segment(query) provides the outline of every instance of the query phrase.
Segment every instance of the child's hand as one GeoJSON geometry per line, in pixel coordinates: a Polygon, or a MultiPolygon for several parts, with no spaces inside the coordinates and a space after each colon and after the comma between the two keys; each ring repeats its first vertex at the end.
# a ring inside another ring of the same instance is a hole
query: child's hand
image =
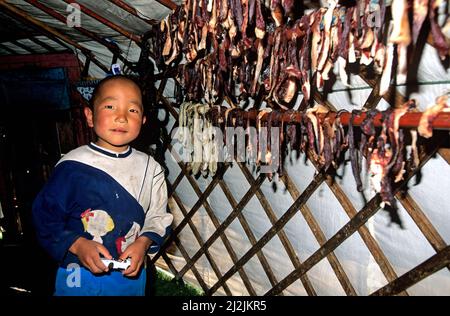
{"type": "Polygon", "coordinates": [[[108,259],[113,259],[106,247],[99,243],[85,238],[81,237],[75,241],[69,249],[69,251],[76,255],[82,264],[87,268],[94,274],[100,273],[108,271],[108,267],[105,266],[101,260],[99,254],[101,254],[108,259]]]}
{"type": "Polygon", "coordinates": [[[123,273],[124,276],[133,277],[137,275],[140,269],[140,268],[144,261],[146,253],[152,242],[150,239],[142,235],[126,248],[119,258],[120,260],[124,260],[131,257],[131,265],[123,273]]]}

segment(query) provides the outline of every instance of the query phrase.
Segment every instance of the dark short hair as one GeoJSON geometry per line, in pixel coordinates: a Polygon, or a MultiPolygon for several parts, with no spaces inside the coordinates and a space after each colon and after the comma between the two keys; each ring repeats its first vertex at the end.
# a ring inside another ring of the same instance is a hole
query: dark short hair
{"type": "Polygon", "coordinates": [[[99,94],[104,84],[110,81],[117,80],[122,79],[120,80],[125,80],[129,81],[133,83],[138,87],[142,98],[142,90],[141,86],[135,77],[124,75],[112,75],[114,76],[109,76],[102,79],[96,86],[93,91],[91,99],[89,101],[89,106],[92,110],[94,109],[95,101],[99,94]]]}

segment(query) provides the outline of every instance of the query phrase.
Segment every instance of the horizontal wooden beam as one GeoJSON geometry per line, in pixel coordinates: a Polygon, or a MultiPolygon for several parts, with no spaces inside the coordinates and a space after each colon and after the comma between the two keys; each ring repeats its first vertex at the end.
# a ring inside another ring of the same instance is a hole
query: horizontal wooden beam
{"type": "MultiPolygon", "coordinates": [[[[404,128],[417,128],[423,113],[421,112],[411,112],[405,114],[400,118],[399,127],[404,128]]],[[[433,129],[440,130],[450,130],[450,112],[440,112],[431,123],[433,129]]],[[[276,119],[279,121],[283,120],[286,123],[293,122],[300,123],[304,114],[299,111],[280,111],[280,117],[276,119]]],[[[358,126],[363,122],[366,117],[366,113],[362,112],[361,114],[355,115],[353,123],[354,126],[358,126]]],[[[351,113],[345,112],[340,114],[340,121],[345,126],[349,124],[351,117],[351,113]]],[[[248,111],[244,113],[244,119],[256,120],[258,113],[257,111],[248,111]]],[[[382,126],[382,114],[378,113],[374,118],[374,126],[378,127],[382,126]]],[[[327,116],[332,120],[336,117],[337,113],[331,110],[327,116]]],[[[265,114],[261,120],[265,121],[269,114],[265,114]]],[[[319,118],[324,118],[327,114],[318,114],[319,118]]]]}

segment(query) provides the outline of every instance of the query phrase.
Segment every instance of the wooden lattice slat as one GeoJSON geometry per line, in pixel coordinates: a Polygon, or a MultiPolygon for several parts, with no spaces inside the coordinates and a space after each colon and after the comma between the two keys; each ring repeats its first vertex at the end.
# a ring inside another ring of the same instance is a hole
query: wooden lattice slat
{"type": "Polygon", "coordinates": [[[219,228],[215,231],[205,243],[201,249],[193,256],[191,263],[187,263],[185,267],[180,271],[178,275],[179,277],[183,276],[193,263],[194,262],[199,259],[206,249],[208,249],[213,243],[225,230],[232,222],[236,218],[238,213],[242,211],[245,206],[250,200],[253,196],[256,190],[262,183],[265,179],[265,175],[261,175],[257,178],[255,186],[251,187],[246,193],[240,201],[229,215],[222,223],[219,228]]]}
{"type": "MultiPolygon", "coordinates": [[[[444,240],[438,232],[433,226],[427,217],[411,196],[407,193],[397,193],[396,197],[411,217],[425,237],[437,253],[446,247],[446,244],[444,240]]],[[[450,270],[450,265],[446,267],[450,270]]]]}
{"type": "MultiPolygon", "coordinates": [[[[203,291],[207,291],[208,287],[208,286],[204,281],[200,274],[195,266],[194,265],[191,269],[191,270],[197,280],[198,280],[201,287],[203,291]]],[[[184,257],[186,261],[189,261],[189,255],[183,246],[181,242],[177,236],[174,240],[182,255],[184,257]]],[[[224,287],[224,288],[227,293],[230,292],[228,288],[224,287]]],[[[175,274],[177,273],[176,269],[175,269],[171,271],[175,274]]],[[[166,263],[169,259],[170,262],[170,258],[166,257],[166,263]]]]}
{"type": "MultiPolygon", "coordinates": [[[[225,234],[221,234],[220,237],[228,253],[232,260],[233,264],[237,263],[238,258],[236,253],[232,247],[230,242],[225,234]]],[[[250,295],[256,295],[256,292],[251,283],[248,276],[244,269],[240,269],[239,273],[243,281],[246,288],[250,295]]],[[[203,205],[207,213],[212,221],[215,228],[217,229],[220,225],[220,224],[217,218],[209,205],[206,199],[203,205]]],[[[205,249],[205,253],[207,253],[209,249],[205,249]]],[[[190,184],[195,187],[192,183],[190,184]]],[[[201,195],[196,191],[197,194],[201,195]]]]}
{"type": "MultiPolygon", "coordinates": [[[[377,194],[358,212],[339,185],[330,175],[317,174],[305,191],[300,194],[287,173],[281,178],[295,202],[289,208],[278,220],[267,199],[260,188],[265,178],[261,173],[255,180],[245,164],[237,163],[251,187],[237,203],[222,177],[228,168],[227,163],[211,181],[204,192],[200,191],[196,182],[180,161],[181,172],[174,181],[170,192],[174,193],[185,176],[199,198],[189,212],[180,208],[185,217],[174,230],[175,237],[170,237],[163,246],[161,252],[173,241],[182,248],[182,242],[176,237],[188,223],[202,247],[190,258],[179,246],[186,263],[179,272],[171,269],[179,280],[191,269],[207,296],[212,295],[222,286],[228,295],[225,282],[237,273],[239,273],[250,295],[256,294],[243,268],[246,263],[256,255],[272,286],[266,295],[279,294],[297,279],[301,281],[309,296],[316,294],[306,273],[323,259],[327,258],[336,276],[347,295],[357,295],[342,266],[333,251],[355,232],[359,233],[363,241],[389,283],[385,287],[374,294],[393,294],[408,295],[405,289],[424,278],[417,278],[417,271],[421,271],[427,275],[436,270],[429,265],[416,267],[408,273],[409,277],[398,277],[388,259],[364,223],[379,210],[380,198],[377,194]],[[326,183],[350,219],[337,233],[327,240],[306,204],[310,196],[317,190],[321,183],[326,183]],[[301,264],[283,228],[299,209],[321,247],[301,264]],[[208,254],[209,249],[219,237],[222,240],[235,265],[222,275],[216,273],[218,280],[214,285],[206,285],[200,274],[195,269],[195,264],[205,254],[209,262],[214,261],[208,254]],[[262,249],[276,234],[279,238],[294,266],[294,270],[278,283],[262,249]],[[253,196],[257,197],[273,227],[258,240],[253,233],[248,222],[241,212],[253,196]],[[237,217],[252,247],[238,260],[233,255],[234,251],[224,235],[226,229],[237,217]],[[218,183],[233,210],[221,224],[217,220],[214,210],[207,200],[218,183]],[[199,210],[202,205],[217,230],[204,242],[199,237],[199,233],[192,226],[191,218],[199,210]]],[[[409,195],[397,192],[401,186],[396,185],[396,199],[402,204],[425,237],[438,254],[430,259],[435,266],[449,266],[441,252],[446,248],[445,242],[418,206],[409,195]]],[[[398,106],[406,101],[393,85],[383,97],[379,96],[379,78],[371,80],[368,68],[361,66],[360,77],[373,88],[364,104],[363,109],[371,109],[376,107],[382,97],[391,105],[398,106]]],[[[438,149],[441,156],[449,163],[450,149],[438,148],[444,141],[438,136],[424,146],[426,150],[421,152],[421,168],[438,149]]],[[[157,98],[168,110],[173,117],[178,121],[178,114],[171,103],[162,96],[167,78],[161,81],[157,98]]],[[[327,100],[322,93],[313,88],[312,95],[314,101],[325,105],[335,112],[337,108],[327,100]]],[[[401,184],[406,183],[415,174],[410,171],[401,184]]],[[[299,109],[304,109],[308,106],[303,99],[299,109]]],[[[161,254],[157,254],[152,260],[156,261],[161,254]]],[[[162,255],[166,262],[167,256],[162,255]]],[[[179,206],[181,202],[177,196],[179,206]]],[[[168,150],[172,150],[169,144],[168,150]]]]}
{"type": "MultiPolygon", "coordinates": [[[[381,249],[381,248],[375,239],[371,234],[365,224],[358,229],[358,233],[359,233],[363,241],[379,266],[386,279],[390,282],[398,278],[396,273],[392,266],[389,262],[386,256],[381,249]]],[[[332,177],[328,175],[326,179],[326,183],[342,206],[344,210],[347,214],[349,218],[353,218],[357,213],[356,209],[345,194],[340,186],[336,183],[332,177]]],[[[407,293],[403,293],[401,294],[407,295],[407,293]]]]}
{"type": "MultiPolygon", "coordinates": [[[[278,282],[263,252],[261,251],[257,253],[257,256],[263,268],[263,269],[272,285],[274,285],[278,282]]],[[[256,238],[251,230],[250,226],[245,218],[242,213],[238,213],[238,219],[252,246],[256,243],[256,238]]],[[[225,182],[225,181],[221,180],[219,184],[229,202],[233,209],[237,206],[237,202],[232,195],[231,192],[225,182]]]]}
{"type": "MultiPolygon", "coordinates": [[[[221,279],[222,275],[215,261],[209,252],[210,251],[205,251],[205,255],[212,268],[218,279],[221,279]]],[[[199,245],[203,245],[203,239],[198,231],[196,226],[193,224],[191,220],[189,220],[188,224],[192,231],[199,245]]],[[[175,201],[180,209],[183,215],[186,216],[187,212],[183,205],[183,204],[180,199],[176,193],[172,193],[172,196],[175,201]]],[[[224,285],[224,289],[227,295],[231,295],[232,293],[231,291],[225,283],[224,285]]],[[[188,263],[191,259],[185,256],[185,259],[188,263]]]]}
{"type": "MultiPolygon", "coordinates": [[[[317,189],[324,180],[324,175],[320,173],[314,177],[314,178],[311,182],[298,198],[276,223],[271,227],[268,232],[264,234],[256,244],[246,252],[238,262],[229,271],[225,273],[223,278],[221,280],[211,287],[210,292],[213,293],[220,287],[222,283],[229,279],[238,269],[251,259],[251,257],[273,238],[277,234],[279,230],[283,228],[288,221],[294,216],[299,208],[304,205],[309,198],[317,189]]],[[[255,187],[259,187],[260,185],[255,185],[255,187]]],[[[260,175],[257,179],[258,179],[262,176],[260,175]]]]}
{"type": "Polygon", "coordinates": [[[171,192],[175,192],[177,187],[181,182],[184,177],[184,173],[182,170],[180,173],[174,181],[170,186],[168,189],[169,195],[169,196],[173,193],[171,192]]]}
{"type": "MultiPolygon", "coordinates": [[[[288,255],[295,268],[300,265],[300,261],[292,245],[283,230],[278,233],[278,236],[288,255]]],[[[273,211],[269,203],[268,203],[260,189],[256,191],[257,196],[261,203],[272,225],[276,222],[276,216],[273,211]]],[[[313,287],[310,280],[307,276],[302,276],[301,281],[307,293],[311,296],[315,296],[316,292],[313,287]]],[[[238,163],[238,164],[247,180],[251,186],[254,185],[254,179],[247,167],[242,163],[238,163]]],[[[251,243],[253,247],[257,243],[251,243]]]]}
{"type": "MultiPolygon", "coordinates": [[[[218,183],[220,178],[229,166],[225,166],[225,168],[219,170],[217,174],[213,178],[213,179],[203,193],[202,197],[192,206],[191,210],[187,213],[182,221],[177,226],[170,235],[161,246],[161,249],[164,250],[174,239],[180,232],[188,223],[189,221],[201,206],[203,201],[210,192],[212,192],[218,183]]],[[[155,263],[164,251],[159,251],[152,259],[153,263],[155,263]]]]}
{"type": "MultiPolygon", "coordinates": [[[[380,205],[381,199],[379,194],[377,194],[346,224],[334,235],[319,249],[313,254],[302,264],[300,268],[296,269],[282,280],[276,286],[266,293],[266,295],[274,295],[279,293],[297,279],[299,276],[304,274],[323,259],[327,255],[341,244],[364,224],[371,217],[380,209],[380,205]]],[[[435,154],[443,140],[439,141],[435,139],[427,143],[428,151],[421,152],[420,163],[418,167],[418,170],[435,154]]],[[[395,194],[400,190],[401,186],[408,182],[416,173],[409,171],[402,182],[397,184],[393,190],[395,194]]]]}
{"type": "MultiPolygon", "coordinates": [[[[330,253],[327,258],[341,285],[347,295],[355,296],[356,292],[351,283],[349,279],[334,253],[330,253]]],[[[306,204],[302,206],[301,205],[300,210],[306,222],[310,228],[313,234],[320,246],[322,246],[326,241],[325,235],[317,222],[308,206],[306,204]]],[[[291,179],[287,180],[290,177],[286,174],[282,177],[287,179],[282,181],[289,181],[288,191],[291,195],[294,200],[298,199],[300,195],[299,190],[291,179]]]]}
{"type": "MultiPolygon", "coordinates": [[[[202,193],[192,176],[188,172],[182,162],[178,162],[179,165],[190,184],[199,198],[203,197],[202,204],[216,229],[218,228],[220,224],[213,212],[207,201],[207,197],[211,194],[210,190],[208,194],[202,193]]],[[[237,256],[225,234],[221,234],[220,237],[234,264],[237,260],[237,256]]],[[[245,271],[242,268],[239,273],[250,295],[257,295],[245,271]]],[[[218,276],[220,275],[220,271],[216,270],[215,271],[218,276]]],[[[179,157],[175,157],[176,161],[181,161],[179,157]]],[[[188,214],[184,213],[182,214],[185,216],[188,214]]],[[[172,152],[173,155],[177,153],[172,152]]],[[[204,242],[200,242],[201,245],[204,242]]]]}
{"type": "Polygon", "coordinates": [[[446,246],[446,247],[428,259],[424,262],[408,272],[403,275],[399,278],[383,287],[370,295],[378,296],[385,295],[394,295],[413,285],[427,277],[432,274],[440,270],[444,267],[450,265],[450,246],[446,246]]]}

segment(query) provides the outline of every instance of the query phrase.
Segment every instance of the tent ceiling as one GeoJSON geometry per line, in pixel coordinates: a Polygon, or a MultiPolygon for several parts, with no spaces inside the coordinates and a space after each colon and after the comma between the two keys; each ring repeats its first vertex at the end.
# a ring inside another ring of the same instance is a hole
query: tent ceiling
{"type": "MultiPolygon", "coordinates": [[[[52,52],[70,49],[77,53],[83,63],[89,55],[93,55],[96,60],[93,65],[94,69],[90,73],[101,75],[103,70],[108,69],[113,59],[114,52],[120,52],[119,62],[126,64],[130,62],[136,62],[139,57],[141,37],[182,3],[182,0],[101,0],[97,1],[81,0],[48,0],[44,1],[30,0],[0,0],[0,55],[25,54],[52,52]],[[81,9],[79,28],[71,27],[67,24],[67,17],[74,11],[69,8],[70,3],[78,4],[81,9]],[[110,49],[117,44],[119,49],[110,49]]],[[[302,2],[305,9],[320,7],[320,1],[307,0],[302,2]]]]}
{"type": "Polygon", "coordinates": [[[87,56],[91,54],[98,60],[97,66],[103,66],[109,68],[115,52],[120,54],[119,60],[123,63],[127,61],[135,62],[139,56],[141,36],[151,30],[152,26],[173,11],[171,10],[181,4],[181,0],[106,0],[96,1],[80,0],[76,1],[68,0],[49,0],[45,1],[27,0],[8,0],[0,2],[0,55],[25,54],[52,52],[70,49],[78,53],[82,61],[86,60],[87,56]],[[78,4],[81,10],[79,17],[80,27],[71,27],[67,22],[68,16],[74,12],[70,5],[71,3],[78,4]]]}
{"type": "Polygon", "coordinates": [[[1,43],[9,41],[22,39],[39,35],[39,32],[38,32],[24,24],[4,13],[0,11],[0,41],[1,43]]]}

